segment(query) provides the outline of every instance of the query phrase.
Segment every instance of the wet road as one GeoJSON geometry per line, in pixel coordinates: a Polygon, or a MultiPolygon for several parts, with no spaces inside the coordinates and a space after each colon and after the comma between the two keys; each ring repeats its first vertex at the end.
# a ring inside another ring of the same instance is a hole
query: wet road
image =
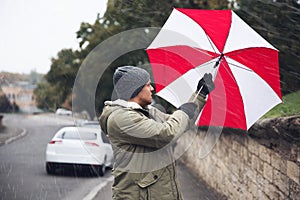
{"type": "Polygon", "coordinates": [[[25,129],[27,134],[23,137],[11,143],[1,146],[0,147],[0,199],[45,199],[49,200],[66,199],[83,199],[90,191],[94,187],[98,184],[107,180],[110,176],[110,172],[106,173],[106,176],[102,177],[96,177],[86,172],[69,172],[52,175],[47,175],[45,168],[45,156],[46,146],[55,133],[60,127],[74,124],[74,121],[70,117],[69,119],[52,115],[38,115],[34,116],[18,115],[9,115],[4,117],[4,124],[25,129]]]}

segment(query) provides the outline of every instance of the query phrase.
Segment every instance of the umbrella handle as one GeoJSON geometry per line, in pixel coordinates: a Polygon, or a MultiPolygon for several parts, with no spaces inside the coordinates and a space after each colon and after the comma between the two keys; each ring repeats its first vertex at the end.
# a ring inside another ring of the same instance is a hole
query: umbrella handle
{"type": "MultiPolygon", "coordinates": [[[[200,92],[203,87],[203,84],[200,88],[192,101],[193,102],[195,102],[197,98],[197,97],[200,93],[200,92]]],[[[205,100],[207,98],[206,96],[205,100]]]]}

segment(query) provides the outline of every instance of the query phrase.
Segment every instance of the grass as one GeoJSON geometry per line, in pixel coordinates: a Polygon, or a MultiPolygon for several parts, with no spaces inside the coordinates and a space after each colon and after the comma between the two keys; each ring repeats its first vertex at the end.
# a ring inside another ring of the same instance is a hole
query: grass
{"type": "Polygon", "coordinates": [[[279,117],[290,116],[300,114],[300,91],[299,91],[283,96],[283,103],[280,104],[275,107],[265,114],[262,118],[272,118],[279,117]]]}

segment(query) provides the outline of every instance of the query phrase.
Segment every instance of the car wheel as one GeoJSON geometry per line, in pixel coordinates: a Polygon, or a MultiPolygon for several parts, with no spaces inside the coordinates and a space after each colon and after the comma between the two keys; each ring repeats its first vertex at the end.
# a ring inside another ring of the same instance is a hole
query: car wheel
{"type": "Polygon", "coordinates": [[[104,176],[105,172],[105,167],[106,169],[105,165],[99,165],[95,166],[92,166],[91,169],[92,174],[96,176],[102,176],[100,177],[104,176]]]}
{"type": "Polygon", "coordinates": [[[56,170],[56,167],[50,163],[46,163],[46,170],[47,174],[54,174],[56,170]]]}
{"type": "Polygon", "coordinates": [[[99,166],[98,171],[99,176],[104,176],[106,169],[106,167],[104,163],[103,165],[101,165],[99,166]]]}
{"type": "Polygon", "coordinates": [[[105,155],[104,159],[103,164],[96,167],[94,171],[95,171],[97,176],[102,176],[100,177],[104,176],[106,169],[107,156],[105,155]]]}

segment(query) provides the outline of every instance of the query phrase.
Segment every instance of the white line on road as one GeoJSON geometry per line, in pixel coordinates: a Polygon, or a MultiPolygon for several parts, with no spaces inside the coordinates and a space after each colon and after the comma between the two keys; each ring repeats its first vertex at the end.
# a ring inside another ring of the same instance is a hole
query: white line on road
{"type": "Polygon", "coordinates": [[[83,200],[93,200],[101,189],[105,187],[106,185],[114,180],[113,176],[112,176],[107,179],[105,180],[108,180],[98,185],[91,190],[88,195],[83,198],[83,200]]]}

